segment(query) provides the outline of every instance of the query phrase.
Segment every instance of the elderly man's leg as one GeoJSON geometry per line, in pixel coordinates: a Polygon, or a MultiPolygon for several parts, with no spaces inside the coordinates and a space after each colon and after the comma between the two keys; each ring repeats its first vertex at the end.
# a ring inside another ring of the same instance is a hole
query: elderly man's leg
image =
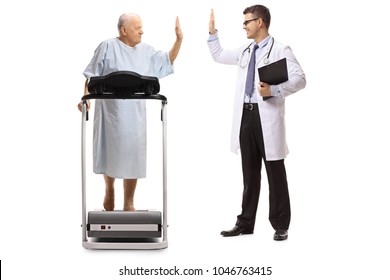
{"type": "Polygon", "coordinates": [[[106,184],[104,201],[103,205],[105,210],[108,211],[113,211],[115,206],[115,199],[114,186],[115,178],[110,177],[104,174],[105,186],[106,184]]]}
{"type": "Polygon", "coordinates": [[[136,210],[134,206],[134,195],[137,183],[137,179],[125,179],[123,180],[124,194],[124,203],[123,210],[126,211],[134,211],[136,210]]]}

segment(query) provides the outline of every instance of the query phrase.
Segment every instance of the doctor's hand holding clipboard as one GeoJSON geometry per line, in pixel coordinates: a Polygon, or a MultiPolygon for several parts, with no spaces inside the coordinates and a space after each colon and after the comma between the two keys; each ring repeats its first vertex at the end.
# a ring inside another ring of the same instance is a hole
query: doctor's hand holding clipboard
{"type": "Polygon", "coordinates": [[[263,97],[263,100],[265,100],[272,97],[271,92],[271,88],[269,84],[260,81],[258,85],[258,89],[259,95],[263,97]]]}

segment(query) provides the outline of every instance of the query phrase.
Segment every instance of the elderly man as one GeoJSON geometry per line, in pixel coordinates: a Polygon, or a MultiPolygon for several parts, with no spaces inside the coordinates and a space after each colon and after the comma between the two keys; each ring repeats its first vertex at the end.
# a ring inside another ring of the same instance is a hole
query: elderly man
{"type": "MultiPolygon", "coordinates": [[[[105,183],[105,196],[103,204],[105,210],[110,211],[114,210],[115,205],[114,192],[114,183],[116,178],[123,179],[124,197],[123,211],[134,211],[134,195],[137,183],[137,179],[146,177],[146,112],[145,101],[139,100],[106,100],[98,99],[95,104],[93,143],[93,169],[96,174],[103,174],[105,183]]],[[[173,73],[173,64],[179,52],[183,37],[178,17],[175,26],[176,40],[169,52],[156,51],[153,47],[141,42],[143,31],[142,21],[139,15],[130,13],[121,15],[118,22],[119,36],[102,42],[97,48],[92,59],[83,74],[86,78],[84,94],[88,94],[87,86],[89,77],[102,76],[117,71],[132,71],[145,76],[152,76],[160,78],[173,73]]],[[[91,106],[88,102],[87,109],[91,106]]],[[[79,107],[81,111],[81,103],[79,107]]]]}

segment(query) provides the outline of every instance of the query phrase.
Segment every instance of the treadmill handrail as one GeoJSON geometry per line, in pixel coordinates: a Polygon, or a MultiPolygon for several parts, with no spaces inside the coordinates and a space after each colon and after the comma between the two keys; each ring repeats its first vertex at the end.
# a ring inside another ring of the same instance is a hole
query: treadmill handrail
{"type": "Polygon", "coordinates": [[[159,95],[160,87],[158,78],[150,76],[143,76],[135,72],[129,71],[116,71],[103,76],[97,76],[91,77],[88,83],[88,92],[91,93],[86,95],[81,99],[84,101],[90,99],[155,99],[165,101],[167,100],[165,96],[159,95]]]}
{"type": "Polygon", "coordinates": [[[91,93],[86,95],[85,95],[80,99],[83,101],[94,99],[143,99],[156,100],[167,101],[167,99],[164,95],[158,94],[149,95],[136,93],[135,94],[127,93],[107,93],[101,94],[91,93]]]}

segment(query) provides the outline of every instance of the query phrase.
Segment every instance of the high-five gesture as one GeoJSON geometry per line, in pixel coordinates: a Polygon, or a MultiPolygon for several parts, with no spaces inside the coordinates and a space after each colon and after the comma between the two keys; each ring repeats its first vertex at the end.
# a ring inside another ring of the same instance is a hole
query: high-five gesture
{"type": "Polygon", "coordinates": [[[210,19],[209,24],[209,33],[213,35],[214,34],[216,33],[215,24],[215,18],[213,9],[211,9],[210,19]]]}

